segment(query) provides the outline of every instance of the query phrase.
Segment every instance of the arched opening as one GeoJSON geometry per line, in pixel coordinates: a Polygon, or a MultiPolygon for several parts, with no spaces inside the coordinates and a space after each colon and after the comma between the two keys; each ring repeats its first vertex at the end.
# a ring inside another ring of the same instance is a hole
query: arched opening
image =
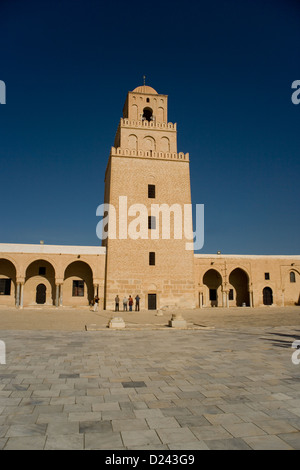
{"type": "Polygon", "coordinates": [[[143,113],[142,120],[147,120],[148,122],[153,121],[153,110],[149,107],[147,107],[143,109],[143,113]]]}
{"type": "Polygon", "coordinates": [[[131,107],[131,116],[130,116],[132,120],[137,120],[138,118],[138,106],[135,104],[134,103],[131,107]]]}
{"type": "Polygon", "coordinates": [[[156,142],[154,138],[151,136],[145,136],[143,140],[143,146],[144,150],[148,151],[150,150],[155,151],[156,146],[156,142]]]}
{"type": "Polygon", "coordinates": [[[157,111],[157,121],[160,122],[164,122],[165,118],[164,120],[164,109],[163,107],[159,107],[157,111]]]}
{"type": "Polygon", "coordinates": [[[300,271],[294,268],[291,268],[287,274],[285,279],[284,292],[284,305],[287,306],[292,306],[296,305],[299,306],[300,304],[300,271]]]}
{"type": "Polygon", "coordinates": [[[128,136],[128,148],[131,149],[137,150],[138,149],[137,140],[137,136],[133,134],[132,134],[128,136]]]}
{"type": "Polygon", "coordinates": [[[238,306],[250,306],[249,291],[249,281],[248,274],[244,270],[240,268],[235,268],[231,273],[229,277],[229,282],[232,287],[232,299],[233,305],[238,306]]]}
{"type": "Polygon", "coordinates": [[[170,152],[170,142],[168,138],[169,137],[162,137],[161,140],[161,151],[164,152],[170,152]]]}
{"type": "Polygon", "coordinates": [[[204,300],[206,306],[216,307],[219,306],[220,300],[222,298],[221,291],[222,282],[222,278],[219,272],[214,269],[209,269],[204,275],[203,279],[203,283],[206,287],[205,291],[204,300]]]}
{"type": "Polygon", "coordinates": [[[39,304],[45,304],[46,300],[46,288],[45,284],[41,283],[42,284],[38,284],[36,288],[36,303],[39,304]]]}
{"type": "Polygon", "coordinates": [[[55,305],[55,269],[51,263],[43,259],[39,259],[29,264],[26,270],[24,290],[24,306],[28,305],[45,305],[50,306],[55,305]]]}
{"type": "Polygon", "coordinates": [[[272,305],[273,303],[273,292],[271,288],[269,287],[265,287],[263,290],[263,304],[266,305],[272,305]]]}
{"type": "Polygon", "coordinates": [[[72,305],[76,306],[81,305],[89,305],[92,301],[94,297],[93,279],[93,275],[91,267],[87,263],[83,261],[75,261],[68,265],[65,271],[63,289],[63,304],[71,306],[72,305]]]}
{"type": "Polygon", "coordinates": [[[14,265],[10,260],[6,259],[0,259],[0,305],[9,305],[13,306],[15,303],[16,281],[16,269],[14,265]]]}

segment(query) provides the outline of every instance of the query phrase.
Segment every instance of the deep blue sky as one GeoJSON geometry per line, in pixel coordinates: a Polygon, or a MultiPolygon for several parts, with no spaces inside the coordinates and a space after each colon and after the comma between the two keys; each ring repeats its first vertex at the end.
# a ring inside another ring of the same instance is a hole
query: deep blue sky
{"type": "Polygon", "coordinates": [[[193,203],[205,203],[205,243],[202,253],[257,254],[299,254],[300,217],[299,213],[300,187],[299,182],[300,158],[300,105],[296,106],[291,103],[291,82],[300,79],[300,3],[292,0],[154,1],[149,2],[123,1],[104,2],[97,0],[0,0],[0,80],[5,81],[7,89],[7,105],[0,105],[0,184],[1,192],[0,243],[38,243],[42,240],[49,244],[97,245],[96,228],[99,219],[96,215],[96,207],[103,202],[105,169],[127,92],[142,84],[142,77],[160,93],[169,95],[169,121],[178,123],[178,151],[189,152],[193,203]]]}

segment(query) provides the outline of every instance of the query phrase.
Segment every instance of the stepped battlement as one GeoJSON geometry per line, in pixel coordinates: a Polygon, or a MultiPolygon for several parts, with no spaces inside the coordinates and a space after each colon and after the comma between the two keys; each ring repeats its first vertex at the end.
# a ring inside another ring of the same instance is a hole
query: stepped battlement
{"type": "Polygon", "coordinates": [[[175,131],[175,133],[177,129],[177,125],[178,124],[169,122],[167,123],[154,121],[140,120],[132,120],[125,118],[121,118],[120,121],[120,127],[145,128],[162,129],[166,130],[175,131]]]}
{"type": "Polygon", "coordinates": [[[111,147],[110,156],[115,156],[145,158],[153,159],[172,160],[176,160],[189,162],[189,153],[185,153],[181,152],[177,153],[173,152],[162,152],[150,150],[144,151],[146,150],[139,150],[124,148],[119,148],[111,147]]]}

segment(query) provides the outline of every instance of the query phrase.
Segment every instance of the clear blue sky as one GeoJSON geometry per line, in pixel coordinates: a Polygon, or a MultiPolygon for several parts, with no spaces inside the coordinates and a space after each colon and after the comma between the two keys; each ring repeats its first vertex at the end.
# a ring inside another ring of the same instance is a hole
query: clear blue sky
{"type": "Polygon", "coordinates": [[[96,228],[99,219],[96,215],[96,207],[103,202],[105,169],[127,92],[142,84],[142,75],[146,75],[147,83],[160,93],[169,95],[169,120],[178,124],[178,151],[190,152],[192,193],[193,203],[205,204],[205,243],[202,253],[285,254],[299,254],[300,217],[299,212],[300,188],[299,181],[300,159],[300,107],[291,103],[291,82],[300,79],[300,4],[297,0],[157,1],[104,2],[93,0],[0,0],[0,80],[5,81],[7,89],[7,105],[0,105],[0,182],[1,192],[0,243],[38,243],[42,240],[49,244],[97,245],[96,228]]]}

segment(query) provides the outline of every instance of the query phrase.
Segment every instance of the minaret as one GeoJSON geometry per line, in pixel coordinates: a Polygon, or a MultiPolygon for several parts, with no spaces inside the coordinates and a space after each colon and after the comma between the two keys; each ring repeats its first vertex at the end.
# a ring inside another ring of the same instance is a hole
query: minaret
{"type": "Polygon", "coordinates": [[[105,202],[113,206],[116,216],[116,236],[107,238],[104,242],[107,249],[106,260],[105,303],[107,309],[114,309],[114,298],[118,293],[121,308],[123,297],[139,295],[141,309],[157,309],[166,305],[190,308],[195,306],[194,273],[194,251],[186,249],[186,240],[183,233],[184,205],[191,205],[191,199],[189,165],[189,154],[177,153],[177,133],[176,124],[168,122],[168,95],[158,94],[151,86],[145,86],[145,80],[143,85],[128,93],[123,110],[123,114],[116,133],[114,145],[111,149],[105,176],[105,202]],[[148,225],[145,232],[145,224],[141,223],[137,228],[138,204],[143,206],[143,216],[146,209],[148,225]],[[160,209],[167,208],[170,218],[170,237],[162,233],[166,221],[160,209]],[[176,215],[177,224],[183,228],[181,239],[174,228],[175,210],[182,208],[182,219],[176,215]],[[135,236],[129,234],[132,222],[137,229],[135,236]],[[157,214],[151,217],[154,206],[157,214]]]}

